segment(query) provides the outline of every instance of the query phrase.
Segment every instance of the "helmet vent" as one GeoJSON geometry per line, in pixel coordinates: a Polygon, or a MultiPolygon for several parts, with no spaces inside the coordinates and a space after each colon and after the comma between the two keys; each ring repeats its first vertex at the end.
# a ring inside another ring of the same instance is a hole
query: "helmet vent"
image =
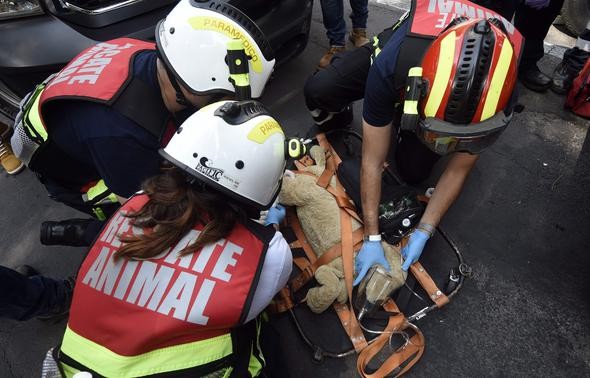
{"type": "Polygon", "coordinates": [[[455,75],[445,113],[445,120],[457,124],[466,124],[471,123],[478,106],[485,82],[488,76],[491,63],[491,47],[495,40],[494,33],[488,33],[483,34],[475,32],[473,25],[465,34],[455,75]]]}

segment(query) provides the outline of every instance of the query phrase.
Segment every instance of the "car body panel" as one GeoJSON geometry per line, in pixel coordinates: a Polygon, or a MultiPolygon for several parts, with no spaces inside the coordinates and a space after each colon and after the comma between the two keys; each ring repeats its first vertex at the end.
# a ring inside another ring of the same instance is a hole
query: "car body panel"
{"type": "MultiPolygon", "coordinates": [[[[8,19],[0,22],[0,104],[0,122],[9,123],[16,115],[18,103],[21,98],[49,75],[59,70],[77,54],[84,49],[98,42],[124,36],[145,40],[154,40],[154,33],[156,22],[165,17],[178,0],[155,1],[143,0],[133,0],[131,5],[99,14],[91,14],[63,8],[64,3],[81,5],[96,3],[72,0],[46,0],[43,4],[45,14],[23,18],[8,19]],[[154,9],[154,3],[160,6],[154,9]]],[[[309,34],[313,0],[231,0],[226,1],[240,9],[256,22],[266,36],[274,51],[278,65],[295,56],[305,48],[309,34]]]]}

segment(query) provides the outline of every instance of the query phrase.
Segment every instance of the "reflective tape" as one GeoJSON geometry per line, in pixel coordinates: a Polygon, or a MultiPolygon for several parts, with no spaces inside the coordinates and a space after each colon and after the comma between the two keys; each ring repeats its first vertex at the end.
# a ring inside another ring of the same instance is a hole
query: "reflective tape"
{"type": "Polygon", "coordinates": [[[435,117],[436,114],[442,102],[451,74],[454,60],[456,43],[456,32],[450,33],[441,41],[437,69],[435,73],[434,80],[424,111],[426,117],[435,117]]]}
{"type": "MultiPolygon", "coordinates": [[[[41,95],[44,89],[44,85],[37,87],[33,96],[34,100],[32,104],[27,108],[24,118],[24,124],[29,130],[30,135],[35,136],[41,137],[43,141],[46,141],[48,137],[47,131],[46,131],[41,118],[39,106],[41,95]]],[[[24,106],[28,107],[28,104],[24,106]]]]}
{"type": "Polygon", "coordinates": [[[103,376],[112,377],[134,377],[162,373],[201,366],[221,359],[233,354],[231,334],[227,334],[200,341],[161,348],[140,355],[126,356],[118,354],[90,340],[83,337],[67,327],[64,336],[61,349],[63,353],[80,364],[95,371],[103,376]]]}
{"type": "Polygon", "coordinates": [[[506,38],[502,45],[499,58],[490,83],[480,121],[490,118],[495,115],[499,100],[502,92],[513,55],[513,50],[512,46],[506,38]]]}
{"type": "Polygon", "coordinates": [[[404,101],[404,105],[403,112],[405,114],[418,114],[418,101],[414,100],[406,100],[408,101],[404,101]]]}
{"type": "Polygon", "coordinates": [[[82,196],[84,202],[95,204],[103,204],[114,203],[118,202],[117,196],[107,187],[105,182],[102,179],[99,181],[84,194],[82,196]]]}
{"type": "Polygon", "coordinates": [[[422,67],[411,67],[409,71],[408,76],[413,77],[422,77],[423,69],[422,67]]]}

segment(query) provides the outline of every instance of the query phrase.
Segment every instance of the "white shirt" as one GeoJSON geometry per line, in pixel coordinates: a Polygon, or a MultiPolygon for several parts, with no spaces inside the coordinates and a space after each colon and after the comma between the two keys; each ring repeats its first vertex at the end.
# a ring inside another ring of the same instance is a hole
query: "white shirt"
{"type": "Polygon", "coordinates": [[[289,246],[281,232],[277,231],[270,242],[268,247],[256,290],[253,297],[248,315],[245,322],[252,320],[266,308],[276,294],[286,285],[291,273],[292,267],[292,254],[289,246]]]}

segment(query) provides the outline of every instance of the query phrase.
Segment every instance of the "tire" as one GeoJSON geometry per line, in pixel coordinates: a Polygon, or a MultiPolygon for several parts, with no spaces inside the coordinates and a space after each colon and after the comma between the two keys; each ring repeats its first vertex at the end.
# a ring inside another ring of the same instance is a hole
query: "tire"
{"type": "Polygon", "coordinates": [[[590,19],[590,1],[586,0],[565,0],[564,4],[561,10],[561,17],[568,31],[577,37],[584,31],[587,23],[590,19]]]}

